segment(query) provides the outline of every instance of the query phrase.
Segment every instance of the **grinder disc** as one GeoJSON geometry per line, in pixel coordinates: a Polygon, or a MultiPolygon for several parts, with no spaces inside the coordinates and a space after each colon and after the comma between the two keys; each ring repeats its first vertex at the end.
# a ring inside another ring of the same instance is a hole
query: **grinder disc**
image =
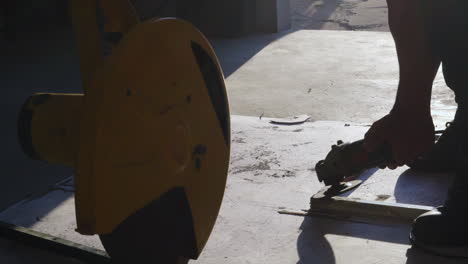
{"type": "Polygon", "coordinates": [[[106,250],[115,263],[176,263],[179,257],[196,259],[205,245],[213,227],[221,204],[226,182],[229,161],[230,141],[230,122],[227,96],[221,68],[212,48],[202,34],[189,23],[174,19],[163,19],[139,24],[126,34],[106,62],[93,84],[87,91],[82,114],[76,178],[76,191],[77,231],[83,234],[98,234],[106,250]]]}
{"type": "Polygon", "coordinates": [[[346,181],[342,182],[338,185],[332,185],[326,186],[323,188],[311,198],[315,199],[318,199],[327,198],[343,194],[354,189],[358,187],[362,184],[363,180],[352,180],[350,181],[346,181]]]}

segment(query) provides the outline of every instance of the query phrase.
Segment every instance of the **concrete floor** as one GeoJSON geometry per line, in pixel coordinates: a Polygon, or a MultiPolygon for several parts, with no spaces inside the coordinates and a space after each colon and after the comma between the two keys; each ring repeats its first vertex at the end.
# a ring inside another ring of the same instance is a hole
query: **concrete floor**
{"type": "MultiPolygon", "coordinates": [[[[217,40],[213,42],[225,71],[232,113],[249,116],[271,116],[275,117],[308,114],[315,120],[333,120],[363,122],[372,122],[386,114],[392,107],[398,83],[398,64],[393,40],[389,32],[368,32],[309,30],[298,30],[275,35],[266,35],[230,40],[217,40]]],[[[453,93],[445,85],[442,74],[439,73],[434,83],[432,107],[433,113],[437,119],[450,120],[455,108],[453,93]]]]}
{"type": "MultiPolygon", "coordinates": [[[[232,149],[229,176],[222,207],[213,233],[199,260],[190,262],[204,264],[267,263],[276,264],[299,263],[343,264],[348,263],[371,264],[380,263],[403,264],[462,263],[466,262],[434,257],[409,247],[408,240],[409,225],[397,224],[376,225],[313,217],[303,217],[277,214],[279,209],[308,209],[310,197],[321,188],[313,168],[337,139],[352,140],[360,138],[367,128],[361,124],[353,123],[346,127],[344,122],[319,121],[293,126],[270,125],[267,118],[232,116],[232,149]]],[[[82,236],[73,231],[75,227],[73,191],[72,183],[68,180],[51,187],[49,192],[40,198],[24,201],[0,213],[0,220],[29,227],[39,231],[93,247],[103,249],[97,237],[82,236]]],[[[369,200],[377,200],[386,195],[388,200],[435,206],[442,202],[450,178],[446,175],[425,175],[409,176],[404,167],[402,171],[378,170],[368,179],[369,172],[362,175],[366,181],[362,186],[347,196],[369,200]]]]}
{"type": "Polygon", "coordinates": [[[305,29],[345,30],[358,31],[389,31],[387,16],[387,6],[386,1],[378,0],[290,0],[291,15],[292,23],[292,28],[296,30],[305,29]]]}

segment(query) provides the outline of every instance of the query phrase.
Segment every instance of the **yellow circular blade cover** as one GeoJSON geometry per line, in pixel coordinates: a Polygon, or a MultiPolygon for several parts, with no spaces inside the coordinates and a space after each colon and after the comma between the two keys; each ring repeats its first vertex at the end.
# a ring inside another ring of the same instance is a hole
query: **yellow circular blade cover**
{"type": "Polygon", "coordinates": [[[222,201],[229,163],[230,135],[230,123],[227,97],[221,68],[211,47],[202,34],[189,23],[175,19],[162,19],[138,24],[126,34],[102,67],[98,71],[84,98],[81,116],[79,143],[76,165],[76,204],[78,231],[84,234],[99,234],[110,255],[132,256],[133,264],[137,254],[152,251],[156,254],[170,253],[196,259],[203,248],[214,225],[222,201]]]}

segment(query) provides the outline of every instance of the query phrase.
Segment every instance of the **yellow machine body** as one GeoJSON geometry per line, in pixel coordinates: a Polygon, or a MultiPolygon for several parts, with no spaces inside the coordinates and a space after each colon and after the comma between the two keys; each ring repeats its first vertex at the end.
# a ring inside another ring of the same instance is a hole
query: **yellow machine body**
{"type": "MultiPolygon", "coordinates": [[[[76,200],[78,231],[85,234],[102,234],[110,232],[129,215],[175,186],[183,186],[189,198],[197,238],[208,237],[216,218],[223,194],[229,160],[229,146],[226,142],[203,77],[191,46],[193,42],[200,44],[209,53],[213,60],[217,61],[212,49],[202,35],[188,23],[168,19],[139,24],[127,34],[100,71],[85,97],[81,121],[80,142],[76,167],[76,200]],[[198,165],[194,152],[197,146],[203,146],[206,152],[198,165]]],[[[203,249],[204,238],[198,246],[203,249]]]]}
{"type": "MultiPolygon", "coordinates": [[[[222,103],[217,105],[213,94],[207,87],[215,81],[225,93],[224,80],[215,53],[203,35],[189,23],[175,19],[161,19],[136,24],[130,28],[108,58],[95,64],[95,72],[88,69],[81,73],[87,76],[85,94],[77,95],[55,94],[35,95],[28,100],[23,110],[29,111],[30,140],[27,144],[39,158],[50,162],[73,165],[75,169],[77,231],[87,235],[111,233],[130,216],[175,187],[183,188],[190,207],[198,254],[203,248],[212,230],[222,201],[229,163],[230,130],[229,125],[229,112],[225,95],[221,93],[222,103]],[[196,53],[201,51],[211,62],[215,69],[210,76],[206,76],[206,67],[196,53]]],[[[84,60],[88,64],[93,60],[91,56],[84,60]]]]}
{"type": "Polygon", "coordinates": [[[25,102],[19,120],[19,132],[20,142],[23,146],[23,150],[31,157],[38,160],[45,160],[50,163],[74,166],[78,147],[79,137],[79,124],[84,95],[82,94],[54,94],[41,93],[33,95],[25,102]]]}

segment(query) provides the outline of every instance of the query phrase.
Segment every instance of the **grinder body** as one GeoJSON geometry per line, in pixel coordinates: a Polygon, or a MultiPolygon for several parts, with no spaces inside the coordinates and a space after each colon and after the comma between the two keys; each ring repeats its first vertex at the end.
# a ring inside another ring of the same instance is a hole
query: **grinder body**
{"type": "Polygon", "coordinates": [[[325,185],[337,186],[341,184],[345,178],[351,176],[364,170],[387,165],[392,159],[391,146],[388,144],[383,144],[375,152],[367,152],[363,147],[364,139],[349,143],[345,143],[339,140],[337,144],[332,146],[332,150],[328,154],[325,159],[318,162],[315,167],[317,176],[320,182],[324,182],[325,185]]]}

